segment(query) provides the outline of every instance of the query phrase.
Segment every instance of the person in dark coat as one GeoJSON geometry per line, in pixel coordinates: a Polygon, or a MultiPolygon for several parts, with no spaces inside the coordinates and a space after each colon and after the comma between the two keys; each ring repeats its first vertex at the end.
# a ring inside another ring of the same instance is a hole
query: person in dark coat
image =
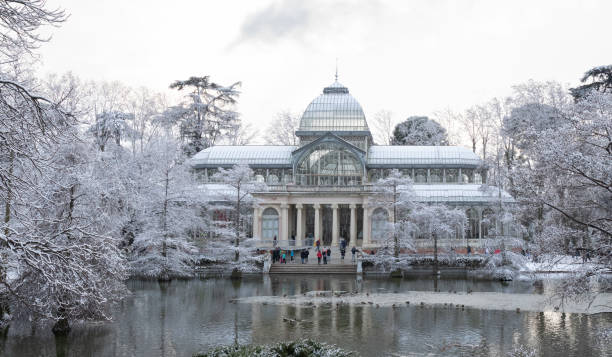
{"type": "Polygon", "coordinates": [[[355,262],[355,257],[356,257],[355,255],[357,250],[355,246],[353,246],[351,250],[352,256],[352,261],[355,262]]]}
{"type": "Polygon", "coordinates": [[[304,253],[305,253],[305,259],[306,263],[308,263],[309,251],[309,249],[306,249],[304,253]]]}
{"type": "Polygon", "coordinates": [[[324,249],[322,255],[323,260],[323,264],[327,264],[327,253],[324,249]]]}

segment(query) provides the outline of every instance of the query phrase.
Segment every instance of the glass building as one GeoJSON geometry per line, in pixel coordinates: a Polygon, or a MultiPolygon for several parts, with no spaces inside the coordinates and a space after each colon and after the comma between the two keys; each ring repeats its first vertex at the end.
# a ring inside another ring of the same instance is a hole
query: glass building
{"type": "Polygon", "coordinates": [[[342,239],[350,246],[373,248],[380,246],[386,221],[392,220],[392,209],[377,206],[372,184],[395,168],[414,181],[413,187],[418,200],[435,204],[444,204],[465,209],[469,226],[458,230],[456,237],[449,237],[477,247],[481,238],[510,236],[515,234],[509,225],[494,221],[493,207],[500,202],[514,202],[513,197],[501,190],[484,190],[481,184],[486,181],[487,170],[482,160],[467,148],[456,146],[388,146],[375,144],[361,106],[346,87],[336,81],[328,87],[306,107],[295,135],[299,138],[299,146],[248,145],[244,146],[214,146],[201,151],[192,158],[192,165],[205,182],[210,182],[210,178],[219,167],[228,168],[239,163],[246,163],[254,170],[257,180],[267,183],[269,190],[253,194],[259,202],[253,213],[252,236],[261,240],[261,246],[271,245],[274,240],[293,247],[312,245],[312,240],[321,239],[324,245],[337,245],[342,239]]]}

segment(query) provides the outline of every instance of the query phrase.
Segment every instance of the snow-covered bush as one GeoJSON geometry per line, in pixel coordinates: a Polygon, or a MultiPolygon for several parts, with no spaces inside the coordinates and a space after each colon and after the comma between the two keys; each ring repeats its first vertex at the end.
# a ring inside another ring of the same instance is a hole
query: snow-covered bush
{"type": "Polygon", "coordinates": [[[332,345],[317,342],[310,340],[302,340],[293,342],[282,342],[271,345],[239,345],[221,346],[216,348],[209,352],[195,355],[198,357],[343,357],[358,356],[353,352],[347,351],[332,345]]]}

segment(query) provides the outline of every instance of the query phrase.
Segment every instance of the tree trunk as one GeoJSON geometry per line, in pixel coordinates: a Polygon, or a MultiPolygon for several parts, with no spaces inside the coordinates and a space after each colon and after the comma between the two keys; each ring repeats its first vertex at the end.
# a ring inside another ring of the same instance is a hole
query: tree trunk
{"type": "Polygon", "coordinates": [[[434,260],[433,275],[437,275],[438,273],[439,268],[438,257],[438,241],[437,236],[434,232],[433,234],[434,242],[434,260]]]}
{"type": "Polygon", "coordinates": [[[5,182],[7,193],[7,198],[5,204],[5,209],[4,222],[5,226],[4,235],[7,236],[9,235],[9,229],[8,224],[10,220],[11,212],[12,191],[11,182],[11,178],[13,174],[14,170],[14,151],[11,151],[9,158],[10,159],[9,170],[6,183],[5,182]]]}
{"type": "Polygon", "coordinates": [[[235,261],[239,261],[239,253],[238,249],[239,245],[239,241],[240,227],[239,228],[240,221],[240,190],[240,184],[238,184],[237,189],[237,207],[235,227],[236,232],[235,243],[236,248],[235,255],[235,261]]]}
{"type": "Polygon", "coordinates": [[[399,245],[399,239],[396,230],[396,199],[397,185],[392,186],[394,190],[393,203],[393,224],[394,244],[394,256],[397,260],[399,257],[400,248],[399,245]]]}
{"type": "Polygon", "coordinates": [[[162,220],[163,237],[162,246],[162,255],[165,259],[167,256],[167,244],[166,240],[167,236],[167,220],[168,198],[169,175],[169,174],[168,170],[165,171],[165,187],[162,220]]]}
{"type": "Polygon", "coordinates": [[[65,314],[65,310],[63,306],[58,307],[58,312],[59,318],[56,322],[52,328],[52,332],[57,336],[58,335],[66,335],[70,332],[70,327],[68,319],[65,314]]]}

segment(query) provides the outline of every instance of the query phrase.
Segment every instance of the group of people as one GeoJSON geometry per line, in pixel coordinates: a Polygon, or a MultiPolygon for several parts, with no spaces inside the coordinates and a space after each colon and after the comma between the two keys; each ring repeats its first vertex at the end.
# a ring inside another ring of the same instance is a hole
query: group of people
{"type": "MultiPolygon", "coordinates": [[[[307,264],[310,252],[310,248],[304,249],[299,249],[295,250],[289,249],[282,249],[278,247],[276,237],[274,237],[274,248],[272,251],[272,262],[277,263],[286,264],[288,260],[293,263],[295,255],[299,252],[301,260],[301,264],[307,264]]],[[[314,244],[318,263],[328,264],[328,262],[331,258],[331,248],[321,248],[321,240],[316,240],[314,244]]],[[[345,259],[346,249],[346,240],[341,240],[339,252],[340,250],[341,259],[345,259]]],[[[357,250],[354,246],[351,248],[352,260],[354,263],[356,259],[355,257],[357,250]]]]}

